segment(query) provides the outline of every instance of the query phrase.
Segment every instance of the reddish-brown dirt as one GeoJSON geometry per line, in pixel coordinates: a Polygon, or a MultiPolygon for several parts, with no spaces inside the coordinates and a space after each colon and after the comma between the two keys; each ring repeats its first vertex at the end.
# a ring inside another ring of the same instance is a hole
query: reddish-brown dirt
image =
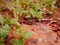
{"type": "Polygon", "coordinates": [[[59,32],[57,32],[57,33],[53,31],[52,27],[46,24],[43,24],[39,23],[35,25],[30,25],[22,24],[22,27],[24,27],[25,31],[31,31],[33,33],[32,37],[28,40],[25,41],[25,45],[60,45],[60,39],[58,35],[59,32]]]}
{"type": "MultiPolygon", "coordinates": [[[[32,32],[32,37],[31,35],[30,39],[25,40],[25,41],[24,45],[60,45],[60,36],[59,38],[60,35],[60,29],[59,29],[60,27],[58,28],[59,30],[59,31],[57,30],[57,26],[59,25],[53,24],[48,25],[44,23],[36,23],[32,25],[25,24],[21,24],[21,27],[25,29],[24,30],[23,32],[28,31],[32,32]],[[54,25],[55,25],[55,26],[54,27],[54,25]],[[56,27],[56,28],[55,29],[55,27],[56,27]]],[[[5,41],[6,45],[12,45],[9,43],[9,39],[6,43],[5,41]]]]}

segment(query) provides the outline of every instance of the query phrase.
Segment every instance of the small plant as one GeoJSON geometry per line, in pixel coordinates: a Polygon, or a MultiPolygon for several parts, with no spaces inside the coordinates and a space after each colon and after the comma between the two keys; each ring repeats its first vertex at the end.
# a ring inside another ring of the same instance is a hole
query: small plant
{"type": "Polygon", "coordinates": [[[8,37],[8,33],[12,33],[12,30],[11,25],[15,26],[16,29],[15,30],[17,35],[19,35],[21,39],[15,38],[10,41],[10,43],[12,43],[14,45],[24,45],[24,40],[29,38],[32,34],[31,32],[25,32],[23,33],[20,31],[24,30],[20,27],[20,23],[18,21],[19,19],[18,18],[19,16],[23,16],[24,13],[26,15],[25,18],[29,18],[30,17],[39,19],[37,20],[41,19],[39,20],[43,19],[43,11],[41,9],[42,7],[49,11],[50,10],[54,10],[55,6],[54,5],[56,2],[56,0],[39,0],[39,3],[36,3],[32,0],[26,0],[28,1],[24,0],[10,0],[12,1],[8,0],[9,1],[4,0],[0,0],[0,6],[1,4],[0,9],[1,12],[2,10],[7,8],[8,9],[13,12],[13,16],[15,17],[11,18],[10,19],[9,14],[5,14],[4,17],[1,13],[0,18],[0,44],[3,45],[4,45],[4,42],[7,37],[8,37]]]}

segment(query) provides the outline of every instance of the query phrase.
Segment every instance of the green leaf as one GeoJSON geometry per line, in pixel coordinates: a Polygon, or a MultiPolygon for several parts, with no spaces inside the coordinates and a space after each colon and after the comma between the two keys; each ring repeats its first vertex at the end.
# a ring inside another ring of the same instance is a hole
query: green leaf
{"type": "Polygon", "coordinates": [[[5,24],[7,25],[0,27],[0,41],[6,40],[4,39],[7,37],[8,33],[12,31],[9,25],[5,24]]]}
{"type": "Polygon", "coordinates": [[[28,0],[27,4],[29,5],[32,1],[33,0],[28,0]]]}
{"type": "Polygon", "coordinates": [[[19,0],[16,0],[16,3],[18,7],[19,5],[19,0]]]}
{"type": "Polygon", "coordinates": [[[16,18],[12,18],[11,20],[11,24],[16,24],[14,25],[18,24],[18,19],[16,18]]]}
{"type": "Polygon", "coordinates": [[[25,32],[24,31],[23,38],[26,39],[27,39],[31,37],[32,33],[33,32],[27,32],[29,31],[25,32]]]}
{"type": "Polygon", "coordinates": [[[42,19],[43,18],[42,13],[42,11],[39,12],[38,11],[36,16],[38,19],[42,19]]]}
{"type": "Polygon", "coordinates": [[[19,34],[17,35],[22,36],[23,35],[21,31],[24,30],[23,28],[19,27],[18,29],[17,27],[16,34],[19,34]]]}
{"type": "Polygon", "coordinates": [[[45,8],[47,8],[47,9],[54,9],[55,5],[54,4],[56,4],[56,2],[57,0],[46,0],[44,1],[44,0],[39,1],[42,3],[42,6],[44,6],[45,8]],[[53,5],[53,6],[52,5],[53,5]]]}
{"type": "Polygon", "coordinates": [[[3,24],[5,20],[4,19],[0,14],[0,23],[3,24]]]}
{"type": "Polygon", "coordinates": [[[0,41],[0,45],[5,45],[3,44],[5,43],[0,41]]]}
{"type": "Polygon", "coordinates": [[[23,10],[22,9],[21,14],[23,13],[28,14],[28,10],[23,10]]]}
{"type": "Polygon", "coordinates": [[[17,27],[17,31],[20,31],[25,29],[21,27],[17,27]]]}
{"type": "Polygon", "coordinates": [[[6,26],[1,27],[4,29],[8,31],[9,33],[11,31],[11,27],[7,24],[4,25],[6,26]],[[10,30],[10,31],[9,32],[9,30],[10,30]]]}
{"type": "Polygon", "coordinates": [[[6,24],[10,24],[10,20],[12,20],[6,16],[5,17],[5,22],[6,24]]]}
{"type": "Polygon", "coordinates": [[[30,14],[31,12],[33,19],[34,17],[38,19],[41,18],[39,19],[43,18],[42,15],[42,11],[39,12],[35,10],[31,9],[30,10],[30,14]]]}
{"type": "Polygon", "coordinates": [[[11,44],[16,45],[24,45],[24,41],[21,39],[12,39],[10,42],[11,44]]]}
{"type": "Polygon", "coordinates": [[[32,15],[32,17],[35,17],[36,14],[35,9],[34,11],[31,7],[30,12],[32,15]]]}

